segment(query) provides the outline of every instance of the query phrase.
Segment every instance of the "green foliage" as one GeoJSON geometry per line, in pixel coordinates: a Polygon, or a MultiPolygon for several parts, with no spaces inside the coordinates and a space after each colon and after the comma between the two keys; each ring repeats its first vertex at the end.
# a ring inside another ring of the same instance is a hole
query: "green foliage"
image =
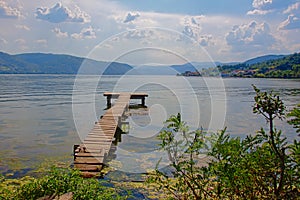
{"type": "Polygon", "coordinates": [[[292,118],[287,122],[292,125],[293,125],[293,127],[297,129],[296,132],[299,133],[300,133],[300,104],[298,104],[297,107],[296,107],[291,111],[290,112],[287,116],[290,118],[292,118]]]}
{"type": "Polygon", "coordinates": [[[34,178],[26,177],[18,180],[12,179],[8,179],[0,178],[0,199],[35,199],[46,196],[58,196],[69,192],[73,192],[73,199],[122,199],[118,194],[116,189],[112,188],[105,187],[102,182],[96,179],[86,179],[82,178],[79,171],[71,169],[59,168],[53,167],[48,174],[40,178],[34,178]]]}
{"type": "MultiPolygon", "coordinates": [[[[285,106],[277,94],[262,92],[253,85],[256,94],[253,112],[261,115],[269,122],[269,133],[262,128],[253,136],[249,135],[242,139],[238,137],[232,137],[226,133],[225,129],[209,136],[202,130],[187,132],[188,128],[186,124],[181,119],[180,114],[171,116],[166,122],[168,129],[162,131],[158,136],[161,141],[160,146],[161,150],[167,151],[173,168],[173,178],[157,169],[149,175],[148,182],[157,184],[159,190],[163,189],[171,194],[177,199],[297,199],[300,195],[300,178],[299,174],[300,170],[300,142],[296,140],[291,144],[288,143],[286,137],[282,137],[282,132],[275,129],[273,122],[275,118],[284,119],[285,106]],[[208,156],[207,165],[201,165],[197,164],[201,161],[199,155],[206,151],[208,156]],[[183,136],[178,140],[178,134],[183,136]]],[[[300,121],[294,121],[298,126],[300,121]]]]}
{"type": "Polygon", "coordinates": [[[173,177],[169,177],[157,169],[149,175],[148,182],[151,183],[158,183],[158,190],[163,189],[177,198],[180,199],[206,198],[213,195],[208,189],[211,183],[206,175],[202,170],[202,166],[198,163],[199,157],[207,148],[207,143],[204,141],[207,139],[206,134],[203,130],[198,130],[189,132],[185,122],[181,121],[181,114],[173,115],[165,122],[167,125],[167,129],[160,132],[158,138],[162,141],[160,145],[160,149],[167,152],[173,169],[173,177]]]}
{"type": "Polygon", "coordinates": [[[234,65],[229,65],[219,66],[218,68],[222,74],[234,77],[255,77],[262,78],[260,77],[273,78],[300,78],[300,53],[296,53],[291,55],[285,56],[283,58],[261,62],[254,64],[241,63],[234,65]]]}

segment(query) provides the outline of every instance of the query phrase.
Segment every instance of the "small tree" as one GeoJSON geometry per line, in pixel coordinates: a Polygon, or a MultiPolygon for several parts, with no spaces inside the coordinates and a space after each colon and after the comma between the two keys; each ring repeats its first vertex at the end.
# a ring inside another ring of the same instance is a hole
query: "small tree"
{"type": "Polygon", "coordinates": [[[286,156],[285,151],[287,146],[285,142],[286,138],[280,139],[281,131],[277,132],[274,127],[274,120],[276,117],[282,120],[285,116],[285,107],[283,102],[278,95],[274,94],[271,92],[269,93],[265,92],[261,92],[256,86],[252,85],[257,95],[254,97],[255,103],[253,107],[253,113],[257,113],[263,115],[269,124],[269,135],[266,135],[262,129],[260,133],[268,140],[268,141],[273,151],[276,155],[276,158],[279,159],[280,165],[279,170],[279,174],[275,174],[273,180],[273,184],[274,190],[276,197],[279,197],[281,191],[283,187],[285,174],[286,160],[286,156]]]}
{"type": "Polygon", "coordinates": [[[158,190],[163,189],[178,199],[201,199],[211,197],[214,195],[210,190],[211,183],[205,172],[205,168],[198,163],[199,159],[199,155],[203,153],[207,147],[205,142],[206,136],[205,132],[201,129],[195,131],[189,132],[186,123],[182,121],[180,113],[173,115],[164,123],[167,125],[165,130],[161,131],[158,137],[161,141],[160,145],[160,149],[167,152],[170,161],[171,170],[173,174],[171,177],[157,169],[151,173],[148,179],[148,183],[154,183],[158,185],[158,190]]]}

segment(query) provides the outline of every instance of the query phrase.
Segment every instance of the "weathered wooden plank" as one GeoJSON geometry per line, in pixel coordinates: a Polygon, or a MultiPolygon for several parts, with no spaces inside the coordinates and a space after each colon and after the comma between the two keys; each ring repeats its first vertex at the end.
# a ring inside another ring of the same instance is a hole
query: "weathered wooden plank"
{"type": "Polygon", "coordinates": [[[115,139],[111,137],[106,137],[101,135],[101,137],[91,137],[92,135],[89,137],[87,137],[83,140],[86,141],[90,141],[88,140],[93,141],[102,141],[111,142],[115,139]]]}
{"type": "Polygon", "coordinates": [[[98,136],[94,137],[92,136],[94,135],[91,135],[87,137],[83,140],[86,141],[90,140],[93,141],[103,141],[112,142],[114,139],[111,137],[106,137],[102,135],[97,137],[98,136]]]}
{"type": "Polygon", "coordinates": [[[109,146],[112,144],[110,143],[105,143],[107,142],[99,144],[91,143],[84,143],[83,146],[84,147],[88,150],[91,149],[99,149],[99,151],[103,148],[107,147],[105,146],[109,146]]]}
{"type": "Polygon", "coordinates": [[[79,170],[82,171],[101,171],[103,167],[103,164],[96,165],[88,164],[90,165],[86,164],[74,164],[74,167],[79,170]]]}
{"type": "Polygon", "coordinates": [[[95,165],[99,164],[97,165],[103,164],[104,161],[104,157],[94,158],[96,157],[76,157],[75,162],[74,160],[74,164],[97,164],[95,165]]]}
{"type": "Polygon", "coordinates": [[[112,131],[110,132],[103,133],[101,134],[96,133],[98,132],[92,133],[91,133],[87,136],[102,136],[108,138],[113,138],[115,134],[115,130],[114,132],[112,131]]]}
{"type": "Polygon", "coordinates": [[[96,145],[104,147],[104,146],[108,146],[112,143],[111,142],[103,141],[84,141],[84,145],[91,147],[89,146],[94,145],[96,145]]]}
{"type": "Polygon", "coordinates": [[[99,153],[88,153],[80,152],[76,154],[76,157],[104,157],[105,156],[105,152],[103,151],[99,153]]]}

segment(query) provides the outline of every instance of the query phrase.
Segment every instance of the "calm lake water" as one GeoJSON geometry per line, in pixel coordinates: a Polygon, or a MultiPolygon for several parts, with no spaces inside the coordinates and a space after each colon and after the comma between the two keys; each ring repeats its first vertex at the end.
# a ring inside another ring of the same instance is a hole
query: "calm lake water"
{"type": "MultiPolygon", "coordinates": [[[[192,77],[160,76],[106,76],[102,77],[94,76],[46,75],[0,75],[0,173],[4,174],[15,170],[19,173],[37,168],[41,163],[60,160],[72,162],[72,152],[73,144],[79,143],[93,126],[94,122],[105,112],[106,100],[103,96],[104,91],[113,91],[146,92],[150,95],[146,100],[149,111],[140,115],[134,114],[128,118],[130,129],[128,135],[122,135],[122,141],[118,144],[114,159],[110,164],[120,170],[128,172],[141,172],[153,167],[163,154],[156,151],[157,145],[156,135],[163,127],[163,122],[168,116],[181,112],[184,120],[194,129],[201,127],[209,132],[218,130],[225,127],[230,134],[243,137],[247,134],[253,134],[261,127],[267,128],[266,121],[260,116],[252,114],[252,109],[254,93],[251,84],[255,84],[260,90],[274,91],[280,94],[288,109],[300,102],[300,80],[258,79],[238,79],[228,78],[224,79],[192,77]]],[[[291,141],[296,135],[294,129],[284,121],[276,121],[276,125],[291,141]]],[[[132,101],[132,103],[139,103],[139,101],[132,101]]]]}

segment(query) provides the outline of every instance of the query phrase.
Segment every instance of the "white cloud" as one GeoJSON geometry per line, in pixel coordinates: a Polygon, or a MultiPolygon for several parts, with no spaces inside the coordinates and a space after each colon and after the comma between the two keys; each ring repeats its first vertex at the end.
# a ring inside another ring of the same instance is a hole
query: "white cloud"
{"type": "Polygon", "coordinates": [[[92,28],[91,26],[87,28],[83,28],[80,33],[75,33],[71,35],[72,38],[77,39],[82,39],[86,38],[88,39],[92,39],[96,38],[96,34],[94,28],[92,28]]]}
{"type": "Polygon", "coordinates": [[[272,12],[277,11],[282,12],[288,6],[291,4],[296,3],[294,2],[298,0],[253,0],[252,5],[254,9],[247,12],[247,15],[265,15],[272,12]]]}
{"type": "Polygon", "coordinates": [[[270,29],[267,23],[260,23],[260,24],[254,21],[253,21],[248,24],[237,25],[233,27],[231,31],[226,35],[226,38],[227,44],[231,46],[233,50],[244,51],[249,51],[254,49],[252,48],[255,48],[259,47],[259,50],[271,48],[274,44],[276,40],[275,39],[270,33],[270,29]]]}
{"type": "Polygon", "coordinates": [[[54,33],[55,33],[56,37],[61,38],[67,38],[68,37],[68,33],[66,32],[62,32],[59,28],[55,28],[51,31],[54,33]]]}
{"type": "Polygon", "coordinates": [[[35,14],[36,14],[36,18],[39,19],[51,22],[52,23],[70,22],[74,22],[85,23],[90,22],[90,15],[89,15],[85,12],[80,10],[80,9],[76,4],[72,10],[62,5],[62,3],[57,3],[57,4],[50,8],[43,7],[37,8],[35,14]]]}
{"type": "Polygon", "coordinates": [[[252,7],[253,5],[253,7],[258,9],[266,6],[267,5],[272,4],[273,0],[253,0],[252,7]]]}
{"type": "Polygon", "coordinates": [[[269,10],[271,5],[272,5],[273,1],[274,0],[253,0],[252,5],[254,9],[247,12],[247,15],[265,15],[271,12],[273,11],[271,10],[269,10]]]}
{"type": "Polygon", "coordinates": [[[18,29],[27,30],[25,31],[30,31],[30,28],[28,26],[24,25],[16,25],[16,28],[18,29]]]}
{"type": "Polygon", "coordinates": [[[0,1],[0,18],[17,18],[21,17],[21,13],[19,9],[17,8],[10,7],[5,1],[1,0],[0,1]]]}
{"type": "Polygon", "coordinates": [[[131,29],[133,30],[129,30],[121,36],[127,39],[144,39],[148,38],[149,39],[154,37],[155,35],[155,34],[154,30],[150,29],[131,29]]]}
{"type": "Polygon", "coordinates": [[[298,10],[299,10],[300,6],[300,2],[296,2],[296,3],[289,5],[287,9],[282,12],[285,14],[292,13],[293,11],[298,10]]]}
{"type": "Polygon", "coordinates": [[[202,46],[209,46],[209,44],[215,44],[212,42],[213,36],[211,35],[201,35],[199,39],[199,44],[202,46]]]}
{"type": "Polygon", "coordinates": [[[247,15],[265,15],[273,11],[271,10],[263,10],[255,9],[250,11],[249,12],[248,10],[247,15]]]}
{"type": "Polygon", "coordinates": [[[206,16],[201,15],[199,16],[191,16],[185,17],[182,24],[183,25],[183,29],[182,34],[184,35],[180,37],[179,40],[183,40],[187,42],[193,42],[189,39],[195,40],[194,41],[201,46],[207,46],[214,43],[212,42],[213,36],[210,34],[203,34],[202,31],[201,21],[204,21],[205,17],[206,16]],[[187,39],[186,37],[187,35],[187,39]]]}
{"type": "Polygon", "coordinates": [[[129,12],[123,22],[124,23],[126,23],[136,20],[139,16],[140,18],[140,14],[138,13],[133,13],[129,12]]]}
{"type": "Polygon", "coordinates": [[[289,15],[287,20],[284,21],[280,24],[278,28],[281,30],[287,30],[296,29],[300,29],[300,19],[294,15],[289,15]]]}
{"type": "Polygon", "coordinates": [[[184,35],[194,39],[194,40],[198,41],[199,36],[200,38],[202,28],[199,22],[199,18],[195,17],[185,17],[182,24],[184,27],[182,32],[184,35]]]}

